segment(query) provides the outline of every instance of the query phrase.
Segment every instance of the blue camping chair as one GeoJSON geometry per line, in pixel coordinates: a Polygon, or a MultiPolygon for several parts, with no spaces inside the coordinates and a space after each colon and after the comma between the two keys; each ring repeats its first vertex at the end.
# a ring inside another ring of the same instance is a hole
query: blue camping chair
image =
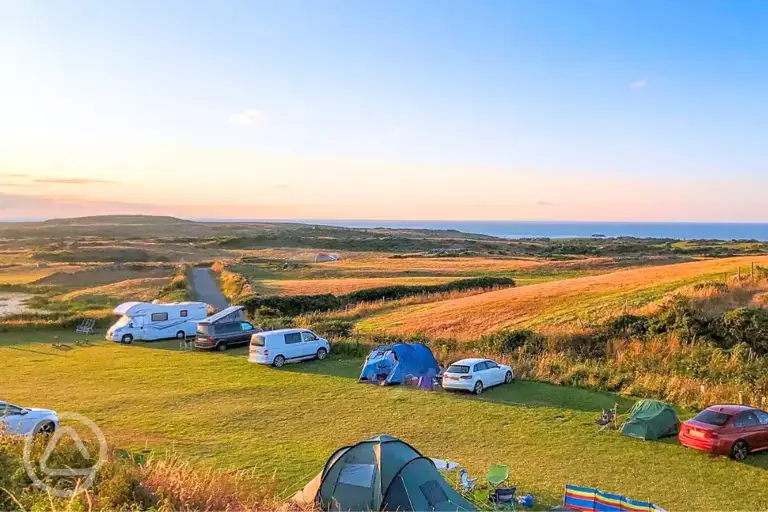
{"type": "Polygon", "coordinates": [[[468,494],[473,492],[476,486],[477,478],[469,478],[468,474],[466,469],[461,469],[460,474],[460,483],[462,494],[468,494]]]}

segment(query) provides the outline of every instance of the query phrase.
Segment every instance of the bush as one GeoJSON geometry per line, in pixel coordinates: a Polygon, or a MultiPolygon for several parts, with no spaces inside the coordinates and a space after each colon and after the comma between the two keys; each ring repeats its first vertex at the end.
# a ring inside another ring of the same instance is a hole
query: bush
{"type": "Polygon", "coordinates": [[[286,316],[296,316],[312,312],[332,310],[362,302],[372,302],[382,300],[393,300],[416,295],[468,290],[473,289],[487,289],[505,286],[514,286],[514,280],[507,278],[503,278],[481,277],[483,278],[464,279],[438,285],[410,286],[388,286],[356,291],[345,295],[337,296],[330,294],[286,296],[270,296],[266,297],[252,296],[245,299],[243,303],[249,315],[254,315],[259,310],[266,308],[273,310],[275,315],[286,316]]]}
{"type": "Polygon", "coordinates": [[[722,320],[727,336],[733,344],[744,344],[748,346],[760,355],[764,355],[768,354],[768,311],[761,308],[739,308],[724,313],[722,320]]]}
{"type": "Polygon", "coordinates": [[[527,353],[537,353],[541,351],[542,347],[541,339],[533,331],[527,330],[513,330],[511,331],[502,331],[484,336],[481,340],[480,345],[501,354],[513,351],[524,347],[527,353]]]}

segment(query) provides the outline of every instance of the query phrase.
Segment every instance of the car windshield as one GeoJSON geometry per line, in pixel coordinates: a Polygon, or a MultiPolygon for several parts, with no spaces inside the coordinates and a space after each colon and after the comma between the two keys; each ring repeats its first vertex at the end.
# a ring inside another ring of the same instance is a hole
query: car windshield
{"type": "Polygon", "coordinates": [[[249,343],[253,346],[261,346],[261,347],[265,346],[265,336],[261,335],[253,335],[251,338],[251,343],[249,343]]]}
{"type": "Polygon", "coordinates": [[[131,319],[130,317],[124,315],[119,318],[114,327],[119,328],[127,325],[130,323],[131,319]]]}
{"type": "Polygon", "coordinates": [[[723,413],[710,410],[704,410],[694,417],[693,420],[699,422],[703,423],[717,426],[721,426],[725,425],[730,417],[730,415],[723,413]]]}
{"type": "Polygon", "coordinates": [[[197,324],[197,333],[204,336],[208,336],[209,332],[209,324],[197,324]]]}
{"type": "Polygon", "coordinates": [[[459,365],[452,365],[448,368],[447,373],[468,374],[470,369],[469,366],[459,365]]]}

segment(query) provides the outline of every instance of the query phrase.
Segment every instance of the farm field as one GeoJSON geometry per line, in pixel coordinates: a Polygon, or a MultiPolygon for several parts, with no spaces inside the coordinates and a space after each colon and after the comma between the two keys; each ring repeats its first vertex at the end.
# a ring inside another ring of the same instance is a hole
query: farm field
{"type": "Polygon", "coordinates": [[[200,463],[231,469],[254,468],[257,479],[277,478],[277,488],[286,496],[312,478],[335,448],[382,432],[395,435],[414,445],[426,455],[460,461],[474,476],[482,476],[492,462],[509,465],[512,482],[550,507],[559,503],[566,481],[653,501],[666,509],[720,509],[727,495],[729,508],[754,510],[768,508],[768,455],[754,455],[744,464],[681,448],[673,438],[660,442],[643,442],[607,432],[597,433],[593,420],[616,400],[625,412],[632,402],[613,395],[526,381],[486,392],[482,397],[439,392],[428,393],[406,388],[385,388],[356,384],[361,359],[333,357],[328,360],[287,366],[282,371],[247,363],[244,348],[223,354],[179,351],[176,341],[126,346],[98,341],[87,347],[74,347],[75,336],[70,332],[40,331],[0,333],[0,357],[4,361],[3,396],[12,402],[81,413],[99,423],[111,445],[132,450],[154,449],[161,453],[171,450],[200,463]],[[69,350],[54,349],[50,344],[53,334],[73,347],[69,350]]]}
{"type": "Polygon", "coordinates": [[[409,335],[418,333],[433,337],[444,337],[465,340],[474,339],[488,333],[511,327],[533,327],[545,330],[603,318],[644,307],[679,287],[699,281],[718,279],[722,280],[724,272],[734,273],[740,265],[745,270],[752,262],[765,265],[768,261],[768,257],[758,256],[708,260],[624,270],[605,274],[543,283],[530,286],[500,290],[454,299],[391,309],[364,319],[357,326],[364,332],[382,332],[409,335]]]}

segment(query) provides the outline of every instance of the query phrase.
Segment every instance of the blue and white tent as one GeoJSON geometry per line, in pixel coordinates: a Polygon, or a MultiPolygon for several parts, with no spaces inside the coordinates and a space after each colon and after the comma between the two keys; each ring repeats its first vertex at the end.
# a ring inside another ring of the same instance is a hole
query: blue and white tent
{"type": "Polygon", "coordinates": [[[401,384],[407,375],[417,379],[423,377],[430,379],[439,375],[441,371],[437,361],[429,348],[422,344],[399,343],[389,346],[381,346],[371,351],[364,363],[359,382],[365,382],[381,384],[401,384]]]}

